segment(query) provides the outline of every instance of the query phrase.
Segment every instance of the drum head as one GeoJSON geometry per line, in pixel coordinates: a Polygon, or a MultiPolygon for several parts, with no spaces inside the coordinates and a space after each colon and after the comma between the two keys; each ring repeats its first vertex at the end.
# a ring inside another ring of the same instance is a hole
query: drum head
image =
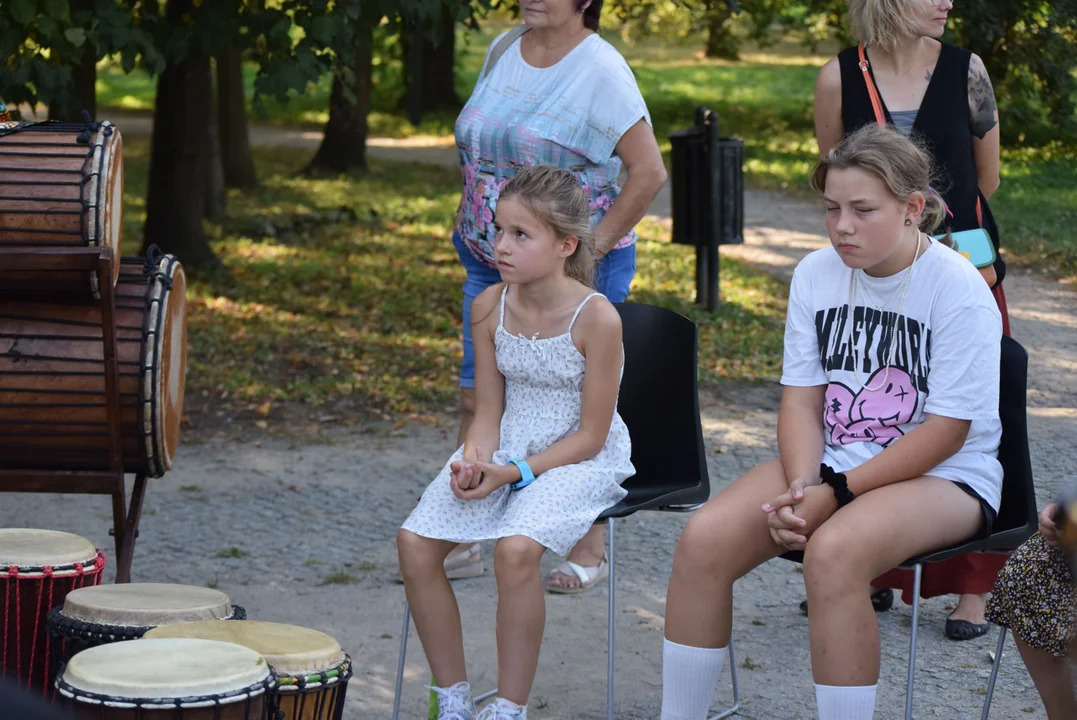
{"type": "Polygon", "coordinates": [[[209,588],[172,584],[137,583],[79,588],[69,593],[64,600],[63,617],[111,627],[152,627],[171,623],[223,619],[230,617],[233,611],[229,596],[222,592],[209,588]]]}
{"type": "Polygon", "coordinates": [[[219,696],[238,692],[267,680],[270,676],[270,670],[264,658],[254,651],[242,646],[209,640],[191,639],[141,639],[109,644],[88,649],[75,655],[66,666],[61,679],[75,691],[119,698],[164,700],[195,697],[219,696]]]}
{"type": "Polygon", "coordinates": [[[68,533],[48,530],[30,529],[0,529],[0,568],[6,568],[13,565],[23,567],[63,566],[78,563],[92,563],[96,558],[96,549],[90,541],[82,537],[68,533]]]}
{"type": "Polygon", "coordinates": [[[114,250],[113,274],[112,281],[114,286],[118,277],[120,266],[121,241],[124,197],[124,174],[122,137],[119,130],[112,125],[111,143],[105,143],[104,173],[107,192],[107,198],[103,213],[102,231],[104,236],[98,241],[104,245],[114,250]]]}
{"type": "Polygon", "coordinates": [[[156,346],[151,349],[155,353],[157,372],[153,389],[157,401],[151,411],[155,415],[149,419],[156,436],[155,448],[152,457],[158,475],[170,470],[179,441],[184,399],[187,344],[186,299],[186,279],[182,265],[171,256],[166,256],[159,267],[171,278],[171,290],[162,290],[161,302],[157,309],[161,314],[156,346]]]}
{"type": "Polygon", "coordinates": [[[156,628],[146,633],[145,638],[203,638],[239,644],[258,652],[280,675],[297,677],[332,669],[344,663],[345,655],[339,643],[327,634],[311,629],[290,625],[256,621],[209,621],[177,624],[156,628]]]}

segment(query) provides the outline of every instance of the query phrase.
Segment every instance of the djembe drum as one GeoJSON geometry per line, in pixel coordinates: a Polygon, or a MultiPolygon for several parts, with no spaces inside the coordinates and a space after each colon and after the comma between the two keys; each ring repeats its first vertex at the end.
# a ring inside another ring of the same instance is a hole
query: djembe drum
{"type": "Polygon", "coordinates": [[[262,655],[279,676],[279,688],[274,700],[283,720],[341,720],[343,712],[347,685],[352,673],[351,660],[334,638],[315,630],[290,625],[253,621],[226,622],[218,621],[204,621],[163,626],[147,632],[143,641],[164,638],[196,638],[223,641],[248,647],[262,655]]]}
{"type": "Polygon", "coordinates": [[[87,540],[76,535],[48,530],[24,529],[0,529],[0,582],[3,586],[3,597],[2,672],[22,686],[47,690],[52,678],[52,665],[46,623],[47,614],[54,604],[62,603],[70,592],[86,586],[98,585],[105,562],[104,555],[87,540]]]}
{"type": "MultiPolygon", "coordinates": [[[[21,124],[0,133],[0,245],[32,249],[75,247],[109,247],[119,258],[124,186],[121,133],[111,123],[67,124],[46,122],[21,124]]],[[[94,272],[89,275],[65,272],[37,273],[6,271],[0,267],[0,293],[27,295],[46,293],[50,296],[87,295],[98,297],[101,279],[94,272]]],[[[114,275],[107,282],[116,283],[119,268],[114,265],[114,275]]]]}
{"type": "Polygon", "coordinates": [[[217,590],[203,587],[157,583],[138,583],[134,584],[104,585],[79,589],[68,594],[61,605],[55,607],[48,613],[47,630],[53,641],[52,655],[62,663],[83,650],[104,644],[142,638],[150,629],[170,624],[209,620],[243,620],[247,618],[244,608],[232,604],[228,595],[217,590]]]}
{"type": "MultiPolygon", "coordinates": [[[[109,431],[103,355],[102,309],[92,304],[61,303],[0,297],[0,469],[109,470],[109,431]]],[[[146,259],[122,258],[115,297],[115,319],[124,471],[158,477],[170,469],[179,438],[185,382],[186,347],[185,276],[181,263],[153,248],[146,259]]]]}
{"type": "Polygon", "coordinates": [[[76,654],[57,677],[58,703],[78,720],[263,720],[267,718],[268,701],[276,687],[276,676],[261,655],[246,647],[217,641],[194,639],[144,639],[97,646],[76,654]]]}

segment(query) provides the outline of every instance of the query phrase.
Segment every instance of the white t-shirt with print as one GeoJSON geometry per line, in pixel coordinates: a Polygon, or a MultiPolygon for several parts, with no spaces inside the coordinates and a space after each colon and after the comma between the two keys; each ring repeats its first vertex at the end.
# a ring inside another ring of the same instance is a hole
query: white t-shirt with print
{"type": "Polygon", "coordinates": [[[853,371],[854,354],[850,349],[850,270],[831,246],[812,253],[797,266],[792,282],[786,322],[782,384],[790,386],[828,385],[823,413],[825,442],[823,462],[840,473],[859,466],[923,422],[925,413],[972,421],[963,449],[926,474],[966,484],[997,511],[1001,498],[1002,468],[996,457],[1002,432],[998,413],[1001,329],[1001,314],[981,274],[961,255],[934,241],[915,264],[900,318],[897,310],[905,280],[905,270],[887,278],[874,278],[858,271],[856,306],[852,313],[852,342],[861,380],[873,389],[882,383],[895,324],[897,344],[886,385],[873,393],[862,386],[853,371]]]}
{"type": "MultiPolygon", "coordinates": [[[[622,191],[617,179],[623,163],[614,151],[622,136],[641,120],[652,121],[629,65],[614,47],[596,34],[589,35],[554,65],[542,69],[528,64],[521,53],[522,38],[510,45],[489,74],[483,77],[490,53],[504,37],[502,33],[491,45],[478,82],[456,121],[454,128],[463,179],[463,194],[455,229],[475,256],[493,267],[494,217],[501,188],[522,168],[546,163],[573,172],[588,197],[592,228],[601,221],[622,191]]],[[[636,236],[632,230],[615,244],[618,249],[634,243],[636,236]]]]}

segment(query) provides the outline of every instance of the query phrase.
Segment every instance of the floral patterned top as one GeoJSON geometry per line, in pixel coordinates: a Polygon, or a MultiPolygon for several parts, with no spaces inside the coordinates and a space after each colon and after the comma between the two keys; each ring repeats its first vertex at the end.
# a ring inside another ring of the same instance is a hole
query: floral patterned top
{"type": "MultiPolygon", "coordinates": [[[[454,125],[463,178],[463,192],[455,228],[475,257],[493,267],[494,217],[499,192],[518,169],[539,164],[557,165],[576,174],[590,201],[592,228],[607,212],[621,191],[617,178],[623,162],[613,152],[622,135],[641,119],[652,122],[629,65],[614,47],[597,35],[590,35],[551,68],[534,68],[521,56],[519,39],[509,47],[488,76],[482,77],[454,125]]],[[[632,244],[637,237],[632,230],[615,245],[618,249],[632,244]]]]}

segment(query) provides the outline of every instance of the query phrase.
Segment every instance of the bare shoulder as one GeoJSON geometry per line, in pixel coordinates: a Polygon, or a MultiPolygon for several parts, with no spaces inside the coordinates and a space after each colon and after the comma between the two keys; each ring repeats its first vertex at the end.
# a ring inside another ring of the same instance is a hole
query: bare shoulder
{"type": "Polygon", "coordinates": [[[992,85],[985,66],[981,58],[974,53],[970,57],[968,80],[968,99],[970,114],[970,129],[975,136],[982,140],[998,123],[997,105],[992,85]]]}
{"type": "Polygon", "coordinates": [[[836,93],[840,93],[841,87],[841,73],[839,61],[837,57],[833,57],[820,68],[817,78],[817,92],[836,93]]]}
{"type": "Polygon", "coordinates": [[[988,75],[986,67],[981,57],[975,53],[971,53],[969,68],[969,75],[970,81],[974,78],[982,77],[986,79],[988,75]]]}
{"type": "Polygon", "coordinates": [[[585,345],[589,342],[615,342],[619,344],[622,336],[622,327],[620,315],[611,302],[603,296],[599,295],[588,301],[581,311],[576,324],[579,331],[577,337],[581,339],[585,345]]]}
{"type": "Polygon", "coordinates": [[[471,322],[474,327],[483,326],[489,324],[491,328],[497,325],[499,317],[499,309],[502,293],[505,287],[505,283],[497,283],[481,292],[473,302],[471,310],[471,322]]]}

